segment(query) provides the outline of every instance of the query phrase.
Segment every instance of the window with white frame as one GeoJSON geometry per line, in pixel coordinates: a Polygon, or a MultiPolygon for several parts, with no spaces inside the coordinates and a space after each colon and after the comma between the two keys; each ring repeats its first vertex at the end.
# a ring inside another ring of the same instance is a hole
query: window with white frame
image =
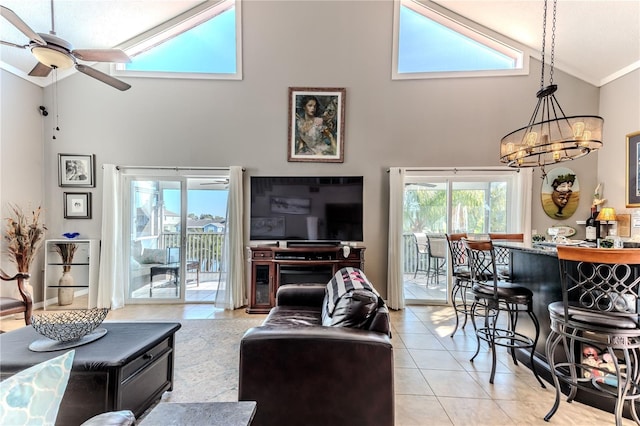
{"type": "Polygon", "coordinates": [[[123,46],[123,50],[133,59],[131,63],[114,65],[114,74],[124,76],[175,78],[226,79],[242,79],[241,24],[241,0],[222,0],[213,4],[207,2],[140,36],[123,46]]]}
{"type": "Polygon", "coordinates": [[[394,19],[393,64],[392,79],[409,79],[455,77],[471,77],[505,75],[520,75],[528,73],[528,55],[512,41],[488,29],[484,28],[433,3],[425,0],[395,0],[394,19]]]}

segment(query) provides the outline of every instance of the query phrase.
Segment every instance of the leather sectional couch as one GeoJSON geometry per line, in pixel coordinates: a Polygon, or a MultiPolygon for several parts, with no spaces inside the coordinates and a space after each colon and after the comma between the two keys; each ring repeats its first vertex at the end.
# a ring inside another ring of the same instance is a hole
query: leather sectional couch
{"type": "Polygon", "coordinates": [[[329,291],[330,284],[291,284],[280,287],[276,296],[276,306],[270,312],[262,325],[248,330],[240,342],[239,400],[257,401],[257,410],[252,426],[270,425],[284,426],[343,425],[394,425],[393,355],[388,310],[378,295],[364,289],[357,289],[346,292],[332,303],[329,291]]]}

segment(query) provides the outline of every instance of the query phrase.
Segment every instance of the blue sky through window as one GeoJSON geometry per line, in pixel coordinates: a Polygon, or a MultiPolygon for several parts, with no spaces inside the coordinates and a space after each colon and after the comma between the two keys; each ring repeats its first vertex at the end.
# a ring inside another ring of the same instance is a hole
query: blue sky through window
{"type": "MultiPolygon", "coordinates": [[[[188,190],[187,195],[187,214],[193,213],[199,216],[202,214],[210,214],[214,216],[226,217],[226,213],[228,194],[228,190],[188,190]]],[[[165,189],[163,192],[163,198],[165,203],[166,209],[180,215],[180,190],[176,189],[165,189]]]]}
{"type": "Polygon", "coordinates": [[[468,71],[495,70],[504,69],[514,69],[516,64],[514,59],[440,24],[405,6],[400,6],[400,15],[398,53],[398,73],[405,73],[468,71]]]}
{"type": "Polygon", "coordinates": [[[126,70],[139,71],[168,72],[195,73],[212,73],[227,74],[236,72],[236,18],[235,7],[232,7],[207,21],[152,48],[132,58],[132,62],[126,65],[126,70]]]}

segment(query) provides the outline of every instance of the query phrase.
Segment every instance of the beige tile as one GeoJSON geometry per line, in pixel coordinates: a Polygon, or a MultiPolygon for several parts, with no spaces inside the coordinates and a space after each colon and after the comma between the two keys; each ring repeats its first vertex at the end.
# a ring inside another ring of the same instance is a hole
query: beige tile
{"type": "Polygon", "coordinates": [[[402,310],[390,310],[390,317],[392,324],[396,325],[401,322],[406,321],[420,321],[420,319],[415,315],[411,309],[404,309],[402,310]]]}
{"type": "Polygon", "coordinates": [[[394,344],[394,363],[395,367],[400,368],[418,368],[415,362],[406,348],[397,348],[394,344]]]}
{"type": "MultiPolygon", "coordinates": [[[[450,353],[461,365],[466,371],[473,372],[488,372],[490,373],[492,365],[492,357],[490,351],[486,350],[482,350],[476,357],[473,362],[469,361],[474,354],[474,351],[450,351],[450,353]]],[[[500,357],[498,357],[498,361],[496,363],[496,372],[507,373],[513,372],[509,368],[504,365],[504,363],[500,362],[500,357]]],[[[488,375],[487,380],[488,382],[488,375]]]]}
{"type": "Polygon", "coordinates": [[[406,348],[405,344],[400,335],[397,331],[393,330],[392,331],[392,337],[391,339],[394,349],[406,349],[406,348]]]}
{"type": "Polygon", "coordinates": [[[418,333],[431,334],[430,330],[425,326],[425,324],[420,321],[406,321],[404,322],[396,323],[393,328],[395,329],[397,333],[418,333]]]}
{"type": "Polygon", "coordinates": [[[433,395],[433,392],[420,372],[420,370],[416,369],[398,368],[396,367],[394,371],[395,376],[394,379],[394,390],[396,395],[433,395]]]}
{"type": "Polygon", "coordinates": [[[428,370],[420,369],[423,375],[436,396],[441,397],[489,399],[491,398],[474,379],[468,372],[461,371],[428,370]]]}
{"type": "Polygon", "coordinates": [[[453,425],[444,409],[436,397],[430,396],[402,395],[396,395],[395,404],[395,426],[413,426],[436,425],[440,426],[453,425]]]}
{"type": "MultiPolygon", "coordinates": [[[[614,415],[578,402],[567,403],[565,399],[561,400],[560,407],[548,423],[544,421],[544,417],[549,411],[553,405],[554,397],[554,392],[548,392],[532,399],[504,400],[497,400],[496,402],[509,417],[513,419],[520,425],[534,425],[561,426],[570,425],[581,426],[592,425],[596,426],[605,425],[611,425],[615,424],[614,415]]],[[[629,426],[636,424],[628,419],[623,419],[623,426],[629,426]]]]}
{"type": "Polygon", "coordinates": [[[437,370],[459,371],[460,372],[464,371],[464,369],[456,359],[447,351],[440,350],[408,349],[409,353],[418,367],[422,369],[437,370]]]}
{"type": "Polygon", "coordinates": [[[399,337],[401,338],[404,343],[405,347],[409,349],[425,349],[440,350],[444,351],[446,349],[442,344],[438,338],[430,334],[420,333],[399,333],[399,337]]]}
{"type": "Polygon", "coordinates": [[[454,425],[485,425],[489,426],[500,425],[515,425],[520,423],[513,421],[500,406],[491,400],[467,398],[457,398],[439,397],[438,400],[445,410],[454,425]]]}
{"type": "Polygon", "coordinates": [[[534,400],[544,396],[551,396],[555,395],[555,389],[551,387],[542,388],[531,372],[530,375],[533,380],[529,381],[526,376],[512,374],[496,373],[493,384],[489,383],[490,376],[490,372],[470,372],[470,374],[489,395],[493,400],[534,400]]]}
{"type": "Polygon", "coordinates": [[[439,340],[444,347],[448,350],[453,351],[469,351],[474,352],[477,346],[477,340],[474,333],[468,334],[461,333],[457,332],[452,338],[449,334],[444,337],[440,337],[439,340]]]}

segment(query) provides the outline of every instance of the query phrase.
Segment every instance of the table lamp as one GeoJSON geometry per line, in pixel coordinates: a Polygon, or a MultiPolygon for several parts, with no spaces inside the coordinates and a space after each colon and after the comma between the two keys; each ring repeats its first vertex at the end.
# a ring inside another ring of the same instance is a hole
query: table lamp
{"type": "Polygon", "coordinates": [[[609,235],[609,221],[615,221],[617,220],[614,208],[608,207],[603,207],[600,211],[596,219],[598,221],[606,223],[605,230],[605,238],[609,235]]]}

